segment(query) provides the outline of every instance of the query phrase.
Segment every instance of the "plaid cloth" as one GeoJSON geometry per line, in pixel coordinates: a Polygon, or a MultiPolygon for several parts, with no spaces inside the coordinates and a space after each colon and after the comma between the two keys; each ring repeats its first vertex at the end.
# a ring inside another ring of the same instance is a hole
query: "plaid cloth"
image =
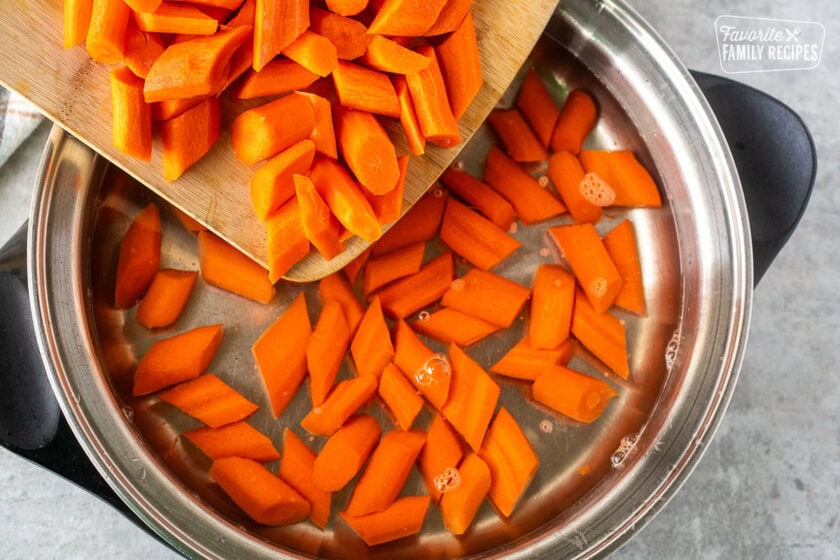
{"type": "Polygon", "coordinates": [[[41,121],[43,117],[29,102],[17,94],[0,87],[0,166],[4,165],[8,158],[33,131],[41,121]]]}

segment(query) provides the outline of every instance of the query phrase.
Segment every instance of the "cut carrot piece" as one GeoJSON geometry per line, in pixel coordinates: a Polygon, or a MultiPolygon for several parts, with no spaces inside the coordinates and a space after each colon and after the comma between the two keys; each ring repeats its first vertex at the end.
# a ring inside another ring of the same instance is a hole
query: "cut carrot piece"
{"type": "Polygon", "coordinates": [[[93,3],[93,0],[64,0],[63,13],[63,41],[64,48],[71,48],[85,41],[87,35],[90,22],[93,3]]]}
{"type": "Polygon", "coordinates": [[[574,90],[569,93],[559,114],[551,139],[551,148],[554,152],[567,151],[576,155],[580,153],[584,140],[596,123],[597,117],[597,110],[593,98],[583,90],[574,90]]]}
{"type": "MultiPolygon", "coordinates": [[[[230,27],[245,25],[254,26],[256,14],[256,0],[245,0],[242,3],[235,16],[225,24],[230,27]]],[[[250,50],[253,52],[253,45],[250,50]]]]}
{"type": "Polygon", "coordinates": [[[443,485],[439,488],[437,483],[455,470],[464,454],[463,443],[458,435],[441,414],[436,414],[429,426],[425,444],[418,458],[418,467],[422,475],[427,491],[435,503],[440,501],[443,485]]]}
{"type": "Polygon", "coordinates": [[[413,155],[422,156],[425,152],[425,144],[426,140],[421,130],[405,76],[396,76],[394,79],[395,90],[399,100],[400,108],[400,122],[406,137],[409,150],[413,155]]]}
{"type": "Polygon", "coordinates": [[[313,483],[313,466],[317,455],[303,442],[304,441],[287,427],[284,431],[284,450],[278,475],[309,502],[310,506],[309,518],[319,528],[324,529],[329,517],[331,506],[331,493],[323,490],[313,483]]]}
{"type": "Polygon", "coordinates": [[[622,378],[627,379],[630,373],[627,350],[625,328],[622,322],[609,312],[598,313],[581,290],[577,290],[572,319],[572,333],[582,345],[611,370],[622,378]]]}
{"type": "Polygon", "coordinates": [[[529,289],[508,279],[493,273],[472,268],[465,276],[452,282],[440,301],[442,305],[485,320],[502,327],[507,327],[511,326],[528,299],[531,293],[529,289]]]}
{"type": "Polygon", "coordinates": [[[430,58],[430,63],[426,68],[416,73],[406,75],[406,80],[421,132],[426,140],[442,147],[449,148],[459,144],[461,140],[457,122],[452,110],[447,92],[446,84],[434,48],[427,45],[419,47],[417,52],[430,58]]]}
{"type": "Polygon", "coordinates": [[[208,231],[201,231],[198,235],[198,254],[202,277],[207,283],[261,303],[267,303],[271,301],[275,293],[273,285],[269,280],[267,272],[264,268],[229,244],[208,231]]]}
{"type": "Polygon", "coordinates": [[[412,328],[422,335],[447,344],[453,343],[463,347],[473,344],[499,330],[499,326],[479,318],[471,316],[456,310],[447,308],[442,308],[426,317],[420,318],[411,323],[412,328]]]}
{"type": "Polygon", "coordinates": [[[411,209],[372,246],[372,256],[379,256],[418,242],[430,241],[438,231],[446,204],[447,198],[444,191],[437,189],[423,196],[411,209]]]}
{"type": "Polygon", "coordinates": [[[220,12],[231,12],[240,8],[243,3],[243,0],[189,0],[191,4],[193,4],[203,9],[208,9],[212,8],[220,12]]]}
{"type": "Polygon", "coordinates": [[[367,261],[364,271],[362,286],[364,294],[369,295],[381,287],[397,279],[416,273],[421,267],[425,250],[425,243],[419,242],[387,254],[367,261]]]}
{"type": "Polygon", "coordinates": [[[416,273],[393,282],[378,292],[377,296],[382,303],[383,310],[392,318],[404,318],[441,298],[448,289],[453,280],[455,272],[452,252],[447,252],[428,262],[416,273]]]}
{"type": "Polygon", "coordinates": [[[217,32],[219,22],[201,11],[197,7],[187,4],[171,2],[162,2],[154,12],[133,12],[134,19],[141,30],[149,32],[166,33],[176,33],[194,35],[211,35],[217,32]]]}
{"type": "Polygon", "coordinates": [[[444,493],[440,501],[440,509],[444,524],[453,535],[462,535],[467,531],[491,487],[491,473],[485,461],[476,453],[471,452],[464,457],[458,468],[458,482],[451,489],[444,493]]]}
{"type": "Polygon", "coordinates": [[[128,21],[132,11],[123,0],[93,0],[85,43],[86,50],[92,59],[98,62],[109,64],[119,63],[122,59],[124,54],[125,37],[128,21]]]}
{"type": "Polygon", "coordinates": [[[357,277],[362,270],[370,257],[370,247],[360,254],[344,267],[343,271],[348,281],[351,285],[355,285],[357,277]]]}
{"type": "Polygon", "coordinates": [[[489,151],[485,170],[484,181],[488,184],[512,204],[520,220],[527,224],[533,224],[561,214],[566,211],[566,207],[549,190],[544,188],[530,175],[523,170],[497,147],[493,146],[489,151]]]}
{"type": "Polygon", "coordinates": [[[483,215],[501,229],[507,231],[516,218],[514,207],[498,193],[483,182],[475,178],[466,172],[449,167],[443,174],[440,179],[448,188],[460,198],[483,215]]]}
{"type": "Polygon", "coordinates": [[[206,227],[183,211],[173,206],[171,209],[179,221],[186,230],[191,233],[196,234],[207,229],[206,227]]]}
{"type": "Polygon", "coordinates": [[[344,107],[397,118],[400,116],[400,104],[393,86],[387,75],[352,63],[340,60],[335,70],[331,75],[340,103],[344,107]]]}
{"type": "Polygon", "coordinates": [[[362,376],[340,382],[336,385],[322,404],[311,411],[301,420],[301,426],[310,433],[316,435],[329,436],[333,434],[366,402],[375,394],[378,383],[377,377],[372,375],[362,375],[362,376]]]}
{"type": "Polygon", "coordinates": [[[451,381],[448,399],[441,412],[454,428],[459,432],[474,451],[480,450],[485,433],[494,413],[501,390],[499,386],[482,367],[455,344],[449,346],[449,357],[451,365],[451,381]]]}
{"type": "Polygon", "coordinates": [[[367,7],[369,0],[326,0],[326,4],[329,10],[343,16],[353,16],[358,14],[365,10],[367,7]]]}
{"type": "Polygon", "coordinates": [[[256,7],[254,29],[254,45],[253,68],[259,72],[265,65],[288,46],[309,27],[309,2],[305,0],[257,0],[256,7]]]}
{"type": "Polygon", "coordinates": [[[442,9],[437,19],[432,27],[426,31],[425,35],[430,36],[440,35],[453,32],[458,28],[469,11],[472,4],[472,0],[448,0],[442,9]]]}
{"type": "Polygon", "coordinates": [[[313,408],[322,404],[335,380],[350,341],[350,331],[346,321],[340,304],[334,300],[325,300],[323,304],[320,316],[313,332],[309,339],[306,351],[308,368],[310,379],[310,392],[313,408]]]}
{"type": "Polygon", "coordinates": [[[396,186],[390,191],[382,195],[372,195],[369,199],[372,208],[380,224],[386,224],[394,222],[400,218],[404,193],[404,189],[408,171],[408,167],[410,159],[409,155],[397,156],[397,163],[400,174],[396,186]]]}
{"type": "Polygon", "coordinates": [[[260,524],[274,526],[287,525],[301,521],[309,515],[311,510],[309,502],[286,483],[261,464],[255,461],[238,457],[229,457],[215,460],[210,469],[209,474],[232,500],[250,517],[260,524]]]}
{"type": "Polygon", "coordinates": [[[603,238],[603,242],[610,256],[622,278],[622,286],[614,303],[617,306],[642,316],[646,315],[646,306],[642,278],[642,274],[635,234],[632,222],[625,219],[603,238]]]}
{"type": "Polygon", "coordinates": [[[419,533],[421,529],[426,516],[430,500],[429,496],[407,496],[394,501],[391,505],[382,511],[362,516],[352,516],[345,512],[339,513],[346,523],[363,539],[368,546],[374,546],[419,533]]]}
{"type": "Polygon", "coordinates": [[[487,270],[497,265],[521,247],[521,243],[489,220],[478,214],[456,200],[452,199],[448,202],[440,230],[440,239],[449,246],[452,250],[475,266],[483,270],[487,270]]]}
{"type": "Polygon", "coordinates": [[[212,96],[202,101],[195,106],[176,117],[163,122],[161,129],[162,145],[163,176],[166,181],[174,181],[179,177],[191,166],[203,157],[218,140],[220,127],[220,103],[218,98],[212,96]]]}
{"type": "Polygon", "coordinates": [[[544,148],[548,147],[560,112],[550,95],[542,80],[533,67],[527,74],[520,90],[517,102],[517,106],[523,116],[544,148]]]}
{"type": "Polygon", "coordinates": [[[574,338],[569,338],[557,348],[545,350],[534,348],[526,335],[499,360],[490,368],[492,372],[513,378],[533,381],[545,368],[551,365],[567,365],[573,355],[576,344],[574,338]]]}
{"type": "Polygon", "coordinates": [[[253,207],[258,219],[265,221],[280,207],[295,196],[295,186],[293,176],[297,174],[304,174],[310,169],[316,151],[314,143],[309,139],[303,139],[285,149],[270,159],[254,173],[251,179],[251,199],[253,207]]]}
{"type": "Polygon", "coordinates": [[[125,2],[130,8],[136,12],[154,12],[161,4],[162,0],[125,0],[125,2]]]}
{"type": "Polygon", "coordinates": [[[294,174],[293,178],[297,199],[299,203],[302,225],[307,238],[327,260],[332,259],[344,250],[344,242],[339,240],[341,226],[309,178],[303,175],[294,174]]]}
{"type": "Polygon", "coordinates": [[[432,406],[439,410],[446,404],[450,391],[451,375],[449,362],[446,356],[434,352],[424,344],[411,328],[404,321],[398,320],[395,329],[395,352],[394,363],[410,382],[429,402],[432,406]]]}
{"type": "Polygon", "coordinates": [[[152,103],[152,117],[154,121],[165,121],[178,116],[195,106],[208,96],[197,96],[191,98],[166,100],[158,102],[152,103]]]}
{"type": "Polygon", "coordinates": [[[288,46],[282,52],[285,56],[321,77],[327,76],[335,70],[338,61],[336,49],[330,40],[323,36],[307,30],[300,35],[288,46]]]}
{"type": "Polygon", "coordinates": [[[312,93],[301,92],[300,94],[306,97],[312,102],[315,116],[315,124],[310,138],[313,142],[317,152],[333,159],[337,159],[338,155],[337,148],[337,144],[333,120],[331,104],[328,99],[312,93]]]}
{"type": "Polygon", "coordinates": [[[318,75],[292,60],[284,59],[275,59],[266,64],[260,71],[249,70],[231,93],[235,99],[249,99],[286,94],[308,87],[318,79],[318,75]]]}
{"type": "Polygon", "coordinates": [[[240,457],[261,462],[273,461],[280,459],[280,455],[270,438],[254,428],[244,421],[240,421],[217,428],[202,427],[184,432],[182,435],[211,459],[219,459],[227,457],[240,457]]]}
{"type": "Polygon", "coordinates": [[[197,377],[208,368],[221,342],[222,334],[222,325],[211,325],[193,329],[155,342],[140,360],[134,374],[133,396],[142,396],[197,377]]]}
{"type": "Polygon", "coordinates": [[[385,368],[380,379],[378,391],[388,408],[392,412],[398,426],[405,431],[410,429],[415,419],[422,409],[424,401],[404,375],[396,365],[389,363],[385,368]]]}
{"type": "Polygon", "coordinates": [[[120,243],[115,286],[115,306],[119,309],[126,309],[132,306],[144,295],[157,272],[160,262],[161,229],[160,222],[160,215],[157,206],[152,203],[148,205],[135,216],[120,243]]]}
{"type": "Polygon", "coordinates": [[[422,70],[427,67],[430,62],[429,58],[400,45],[396,42],[380,35],[374,35],[370,41],[366,51],[360,59],[361,63],[375,70],[397,74],[411,74],[422,70]]]}
{"type": "Polygon", "coordinates": [[[403,486],[418,455],[425,442],[425,433],[418,430],[401,431],[393,430],[384,435],[371,456],[369,463],[356,485],[344,513],[356,517],[381,511],[392,504],[403,486]]]}
{"type": "Polygon", "coordinates": [[[489,497],[498,512],[508,519],[524,494],[539,466],[539,460],[531,444],[516,421],[504,407],[500,407],[488,430],[482,447],[479,453],[489,468],[492,482],[489,491],[489,497]]]}
{"type": "Polygon", "coordinates": [[[328,38],[336,48],[338,58],[342,60],[354,60],[363,55],[370,40],[366,27],[358,21],[329,11],[312,7],[310,13],[310,22],[312,31],[328,38]]]}
{"type": "Polygon", "coordinates": [[[613,189],[615,196],[613,204],[617,206],[650,207],[660,207],[662,203],[656,184],[649,173],[636,158],[632,151],[624,150],[613,151],[595,150],[583,150],[580,154],[580,161],[587,173],[594,173],[602,179],[613,189]]]}
{"type": "Polygon", "coordinates": [[[426,32],[436,21],[447,0],[385,0],[377,12],[375,17],[368,29],[368,33],[381,35],[411,37],[423,36],[426,32]]]}
{"type": "Polygon", "coordinates": [[[535,400],[579,422],[590,423],[599,417],[612,399],[617,396],[617,392],[606,382],[562,366],[551,366],[540,374],[534,382],[532,394],[535,400]]]}
{"type": "Polygon", "coordinates": [[[274,155],[300,141],[309,138],[314,128],[315,122],[314,108],[310,100],[302,95],[291,94],[289,95],[239,114],[232,123],[231,144],[237,159],[246,165],[250,165],[274,155]]]}
{"type": "Polygon", "coordinates": [[[357,371],[361,376],[372,375],[379,379],[385,367],[394,357],[394,349],[378,297],[374,297],[369,306],[353,338],[350,348],[357,371]]]}
{"type": "Polygon", "coordinates": [[[293,266],[309,254],[310,248],[310,243],[305,234],[302,223],[299,203],[296,198],[286,202],[266,220],[267,238],[267,246],[269,270],[269,281],[274,284],[293,266]]]}
{"type": "Polygon", "coordinates": [[[367,414],[362,413],[349,418],[326,442],[316,458],[313,467],[313,482],[320,488],[326,491],[338,492],[359,472],[379,441],[381,430],[380,424],[374,417],[367,414]]]}
{"type": "Polygon", "coordinates": [[[483,83],[479,50],[472,14],[468,12],[456,30],[436,46],[435,51],[438,57],[441,70],[446,87],[453,115],[456,120],[460,119],[469,107],[483,83]]]}
{"type": "Polygon", "coordinates": [[[120,67],[111,71],[110,78],[110,87],[113,117],[112,121],[113,137],[113,144],[121,152],[143,161],[151,161],[152,145],[151,141],[152,131],[151,107],[143,100],[143,79],[137,77],[128,67],[120,67]]]}
{"type": "Polygon", "coordinates": [[[365,309],[354,293],[350,286],[340,273],[335,273],[321,279],[319,283],[319,297],[322,302],[333,300],[340,304],[346,321],[350,330],[351,335],[354,334],[365,313],[365,309]]]}
{"type": "Polygon", "coordinates": [[[515,162],[537,162],[547,159],[546,151],[517,108],[511,109],[494,109],[488,117],[488,121],[507,152],[515,162]]]}
{"type": "Polygon", "coordinates": [[[375,116],[368,112],[347,110],[338,108],[335,114],[337,139],[340,151],[346,163],[360,184],[366,188],[373,195],[382,195],[394,189],[401,176],[394,146],[384,129],[375,116]]]}
{"type": "Polygon", "coordinates": [[[247,399],[212,373],[207,373],[196,378],[161,392],[159,396],[161,400],[175,407],[212,428],[217,428],[224,425],[243,420],[257,410],[258,406],[247,399]]]}
{"type": "Polygon", "coordinates": [[[137,321],[148,328],[166,327],[174,323],[184,308],[193,288],[198,273],[194,271],[188,271],[169,269],[161,269],[156,274],[138,308],[136,316],[137,321]]]}
{"type": "Polygon", "coordinates": [[[576,223],[595,223],[600,219],[602,212],[602,207],[593,203],[585,197],[581,189],[581,185],[584,180],[585,173],[577,157],[572,153],[565,151],[554,153],[549,159],[548,172],[552,181],[576,223]]]}
{"type": "Polygon", "coordinates": [[[329,158],[320,156],[315,158],[310,173],[310,177],[320,195],[324,198],[333,214],[346,229],[368,241],[374,241],[382,235],[381,227],[369,203],[362,193],[361,189],[342,165],[329,158]]]}
{"type": "Polygon", "coordinates": [[[621,277],[610,257],[601,239],[592,224],[586,223],[552,227],[548,230],[550,235],[558,245],[564,257],[597,313],[602,313],[611,307],[622,285],[621,277]]]}
{"type": "Polygon", "coordinates": [[[575,277],[559,265],[541,264],[535,273],[530,312],[529,337],[532,348],[549,350],[557,347],[569,337],[575,294],[575,277]]]}
{"type": "Polygon", "coordinates": [[[252,350],[270,400],[274,416],[278,417],[294,397],[306,374],[306,347],[312,331],[304,294],[300,293],[277,320],[272,323],[259,337],[253,345],[252,350]]]}
{"type": "Polygon", "coordinates": [[[165,50],[165,46],[159,34],[145,32],[139,29],[133,19],[129,19],[126,31],[123,62],[137,77],[146,78],[152,65],[165,50]]]}

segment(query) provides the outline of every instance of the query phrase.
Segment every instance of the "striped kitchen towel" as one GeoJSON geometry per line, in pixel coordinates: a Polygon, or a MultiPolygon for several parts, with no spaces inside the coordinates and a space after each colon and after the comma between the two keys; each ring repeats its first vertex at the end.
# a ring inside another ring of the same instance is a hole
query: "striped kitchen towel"
{"type": "Polygon", "coordinates": [[[0,87],[0,167],[4,164],[8,158],[33,131],[43,118],[40,112],[24,98],[17,94],[0,87]]]}

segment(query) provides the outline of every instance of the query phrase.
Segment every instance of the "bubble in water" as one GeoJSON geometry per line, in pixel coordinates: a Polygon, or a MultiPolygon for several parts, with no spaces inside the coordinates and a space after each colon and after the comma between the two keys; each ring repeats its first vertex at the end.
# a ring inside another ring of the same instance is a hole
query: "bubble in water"
{"type": "Polygon", "coordinates": [[[439,188],[437,188],[433,191],[433,195],[438,198],[442,197],[444,194],[444,193],[443,189],[439,188]]]}
{"type": "Polygon", "coordinates": [[[428,386],[432,384],[431,376],[428,371],[426,371],[423,367],[416,372],[415,377],[417,383],[421,386],[428,386]]]}
{"type": "Polygon", "coordinates": [[[447,467],[443,472],[435,476],[433,480],[433,483],[435,487],[439,492],[444,493],[451,491],[459,487],[461,483],[461,479],[459,471],[453,467],[447,467]]]}
{"type": "Polygon", "coordinates": [[[611,457],[611,463],[614,468],[619,466],[623,461],[626,455],[622,450],[617,450],[611,457]]]}
{"type": "Polygon", "coordinates": [[[443,354],[436,354],[429,358],[415,374],[415,378],[418,384],[422,386],[427,386],[444,381],[450,377],[450,365],[447,357],[443,354]]]}
{"type": "Polygon", "coordinates": [[[124,415],[129,422],[133,421],[134,416],[134,412],[133,408],[126,406],[125,405],[122,409],[124,415]]]}
{"type": "Polygon", "coordinates": [[[543,257],[547,257],[551,255],[551,251],[548,247],[544,247],[539,250],[539,255],[543,257]]]}
{"type": "Polygon", "coordinates": [[[622,463],[637,441],[639,435],[635,434],[629,434],[621,439],[618,449],[613,454],[611,457],[611,464],[613,468],[617,468],[622,463]]]}
{"type": "Polygon", "coordinates": [[[545,419],[540,422],[539,427],[541,431],[545,433],[549,433],[553,432],[553,430],[554,426],[552,421],[548,419],[545,419]]]}
{"type": "Polygon", "coordinates": [[[452,168],[458,171],[462,171],[464,168],[464,164],[463,160],[457,160],[452,166],[452,168]]]}
{"type": "Polygon", "coordinates": [[[511,224],[509,228],[509,233],[513,234],[517,233],[518,229],[518,224],[515,222],[511,224]]]}
{"type": "Polygon", "coordinates": [[[463,279],[459,278],[460,279],[456,279],[451,282],[450,287],[453,291],[459,291],[463,290],[465,286],[465,282],[463,279]]]}
{"type": "Polygon", "coordinates": [[[600,277],[596,277],[590,284],[590,291],[597,297],[601,297],[605,295],[608,287],[608,282],[606,278],[600,277]]]}
{"type": "Polygon", "coordinates": [[[548,177],[543,175],[544,176],[541,176],[537,179],[538,183],[541,187],[547,187],[549,183],[549,179],[548,177]]]}
{"type": "Polygon", "coordinates": [[[427,311],[421,311],[418,315],[418,319],[422,321],[427,321],[430,317],[430,313],[427,311]]]}
{"type": "Polygon", "coordinates": [[[676,356],[679,345],[680,339],[680,335],[679,331],[675,331],[666,347],[665,360],[666,370],[670,371],[673,366],[676,356]]]}

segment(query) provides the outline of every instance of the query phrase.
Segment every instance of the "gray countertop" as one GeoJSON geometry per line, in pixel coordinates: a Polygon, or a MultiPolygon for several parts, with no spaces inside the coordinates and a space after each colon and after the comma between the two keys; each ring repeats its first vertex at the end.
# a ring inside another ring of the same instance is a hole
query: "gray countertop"
{"type": "MultiPolygon", "coordinates": [[[[840,362],[840,301],[834,291],[840,282],[840,189],[837,184],[840,173],[840,113],[837,93],[840,89],[840,4],[833,0],[791,2],[780,0],[710,0],[700,3],[687,0],[635,0],[631,3],[656,28],[689,68],[721,74],[715,30],[717,16],[731,15],[819,22],[826,29],[821,65],[811,70],[739,74],[736,78],[775,96],[799,112],[812,132],[820,158],[818,175],[810,206],[801,224],[755,292],[751,329],[743,370],[725,418],[692,476],[659,515],[613,557],[624,560],[648,558],[840,558],[840,383],[835,370],[840,362]]],[[[174,554],[97,499],[0,448],[0,558],[175,558],[174,554]]],[[[48,127],[45,122],[0,171],[0,245],[13,234],[26,218],[33,183],[48,127]]]]}

